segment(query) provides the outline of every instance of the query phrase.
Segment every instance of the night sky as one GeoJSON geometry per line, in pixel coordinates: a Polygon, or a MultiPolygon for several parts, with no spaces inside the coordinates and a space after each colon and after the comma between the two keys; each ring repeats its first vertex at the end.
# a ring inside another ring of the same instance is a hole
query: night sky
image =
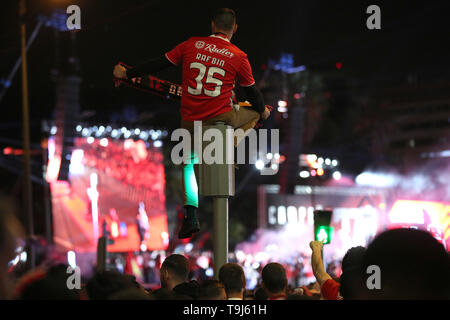
{"type": "MultiPolygon", "coordinates": [[[[77,53],[80,60],[82,83],[81,108],[103,114],[115,110],[121,110],[124,104],[136,104],[140,111],[147,111],[149,102],[162,103],[158,98],[133,91],[118,91],[113,88],[111,78],[112,67],[119,59],[132,65],[160,55],[191,36],[209,34],[211,13],[220,6],[232,7],[237,13],[239,28],[232,42],[248,53],[257,82],[261,74],[261,65],[266,64],[269,58],[277,59],[282,51],[293,53],[295,57],[295,64],[320,69],[334,65],[338,60],[343,63],[342,74],[351,79],[356,79],[372,86],[379,86],[414,72],[437,78],[448,77],[449,63],[445,45],[448,41],[448,24],[445,14],[445,1],[270,1],[147,1],[141,0],[119,1],[29,0],[28,29],[29,36],[39,14],[48,14],[55,8],[64,8],[69,4],[79,4],[82,12],[82,30],[77,33],[77,53]],[[369,4],[379,4],[382,14],[382,30],[368,30],[365,25],[367,17],[366,9],[369,4]]],[[[31,115],[34,124],[38,126],[40,119],[52,117],[54,85],[50,78],[55,52],[54,32],[51,28],[43,27],[29,51],[29,76],[31,115]]],[[[0,77],[6,78],[20,52],[17,12],[17,1],[2,1],[0,37],[1,41],[0,54],[2,61],[0,68],[0,77]]],[[[11,126],[20,124],[20,71],[2,102],[3,115],[0,124],[11,126]]],[[[169,80],[180,81],[180,71],[174,67],[159,75],[169,80]]],[[[178,115],[173,108],[173,117],[178,115]]]]}

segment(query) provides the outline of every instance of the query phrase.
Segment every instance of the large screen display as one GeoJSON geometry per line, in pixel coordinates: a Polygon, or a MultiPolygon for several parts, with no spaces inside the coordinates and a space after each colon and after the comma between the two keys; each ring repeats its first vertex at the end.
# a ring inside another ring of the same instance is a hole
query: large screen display
{"type": "Polygon", "coordinates": [[[70,161],[68,181],[57,181],[58,173],[61,168],[61,158],[58,154],[54,139],[50,137],[48,146],[49,158],[46,177],[51,187],[54,239],[56,245],[61,248],[78,252],[96,252],[98,237],[106,234],[114,242],[107,247],[109,252],[122,252],[166,249],[169,240],[166,208],[165,203],[165,175],[162,152],[159,148],[142,140],[121,140],[106,138],[99,139],[89,138],[76,138],[70,161]]]}

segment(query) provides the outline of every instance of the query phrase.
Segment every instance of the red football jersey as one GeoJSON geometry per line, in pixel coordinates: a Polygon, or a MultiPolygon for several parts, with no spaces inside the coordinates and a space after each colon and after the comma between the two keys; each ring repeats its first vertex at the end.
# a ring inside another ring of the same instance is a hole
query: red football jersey
{"type": "Polygon", "coordinates": [[[226,112],[230,111],[234,103],[234,89],[237,78],[241,86],[250,86],[255,83],[250,65],[246,54],[230,42],[225,36],[216,35],[212,35],[208,37],[193,37],[180,44],[166,54],[167,59],[175,65],[182,63],[182,85],[183,91],[181,101],[181,115],[183,120],[191,121],[198,120],[205,120],[226,112]]]}

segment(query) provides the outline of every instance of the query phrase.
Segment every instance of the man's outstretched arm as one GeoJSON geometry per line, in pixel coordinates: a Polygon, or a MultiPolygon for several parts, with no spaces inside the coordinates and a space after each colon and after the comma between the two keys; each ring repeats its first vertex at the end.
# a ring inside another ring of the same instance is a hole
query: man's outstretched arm
{"type": "Polygon", "coordinates": [[[311,262],[313,271],[313,273],[318,282],[320,286],[326,281],[333,278],[325,271],[324,266],[322,259],[322,251],[323,243],[320,241],[311,241],[310,246],[312,250],[311,262]]]}
{"type": "Polygon", "coordinates": [[[116,78],[125,79],[130,79],[143,76],[157,72],[161,71],[173,65],[166,57],[165,55],[145,62],[135,67],[128,69],[120,65],[115,65],[113,73],[116,78]]]}

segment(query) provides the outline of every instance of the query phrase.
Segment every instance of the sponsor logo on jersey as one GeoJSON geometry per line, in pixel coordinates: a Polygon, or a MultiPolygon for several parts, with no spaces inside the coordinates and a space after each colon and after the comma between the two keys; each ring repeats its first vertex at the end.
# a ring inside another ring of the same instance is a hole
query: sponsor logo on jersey
{"type": "Polygon", "coordinates": [[[197,41],[195,44],[195,46],[197,49],[201,49],[205,46],[205,42],[201,41],[197,41]]]}
{"type": "Polygon", "coordinates": [[[226,48],[216,48],[218,47],[214,44],[206,44],[205,50],[211,53],[217,53],[229,58],[231,58],[235,55],[231,52],[226,48]]]}

